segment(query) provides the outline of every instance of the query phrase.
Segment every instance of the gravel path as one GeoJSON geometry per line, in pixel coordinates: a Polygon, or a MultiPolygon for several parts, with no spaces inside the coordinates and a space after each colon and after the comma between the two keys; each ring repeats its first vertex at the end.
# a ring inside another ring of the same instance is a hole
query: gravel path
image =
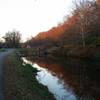
{"type": "Polygon", "coordinates": [[[4,62],[7,56],[13,52],[15,50],[13,49],[5,49],[5,51],[0,52],[0,100],[4,100],[4,62]]]}

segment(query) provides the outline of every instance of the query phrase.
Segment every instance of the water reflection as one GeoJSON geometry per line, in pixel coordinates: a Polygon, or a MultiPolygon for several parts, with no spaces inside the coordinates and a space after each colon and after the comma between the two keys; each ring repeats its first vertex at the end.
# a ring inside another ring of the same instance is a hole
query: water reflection
{"type": "Polygon", "coordinates": [[[91,71],[91,67],[93,67],[98,68],[99,64],[95,64],[95,65],[85,62],[78,60],[72,60],[72,59],[68,61],[61,62],[55,62],[49,59],[40,58],[36,59],[32,58],[27,58],[27,60],[23,59],[26,61],[24,62],[30,63],[35,67],[40,70],[41,70],[37,75],[36,77],[38,81],[44,85],[46,85],[49,89],[55,96],[57,99],[58,100],[100,100],[100,91],[99,82],[100,84],[99,77],[97,80],[97,75],[99,70],[95,72],[93,68],[91,71]],[[93,75],[94,72],[95,75],[93,75]],[[91,74],[92,73],[92,76],[91,74]]]}
{"type": "Polygon", "coordinates": [[[38,68],[36,69],[40,70],[37,74],[37,76],[36,77],[39,82],[48,87],[49,91],[52,92],[57,100],[76,100],[76,98],[72,90],[71,89],[70,87],[69,89],[67,85],[66,88],[64,87],[65,85],[64,81],[60,79],[56,76],[53,74],[52,73],[52,72],[48,70],[49,69],[42,67],[44,66],[39,66],[38,64],[34,63],[32,64],[32,63],[28,61],[24,58],[24,62],[29,63],[30,63],[34,66],[32,67],[38,68]]]}

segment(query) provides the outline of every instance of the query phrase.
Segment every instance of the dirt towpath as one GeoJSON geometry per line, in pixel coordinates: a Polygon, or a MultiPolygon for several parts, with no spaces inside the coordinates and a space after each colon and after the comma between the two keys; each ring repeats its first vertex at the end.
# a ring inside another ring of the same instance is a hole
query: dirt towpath
{"type": "Polygon", "coordinates": [[[0,100],[5,100],[4,97],[4,64],[6,57],[14,51],[14,49],[5,49],[5,50],[0,52],[0,100]]]}

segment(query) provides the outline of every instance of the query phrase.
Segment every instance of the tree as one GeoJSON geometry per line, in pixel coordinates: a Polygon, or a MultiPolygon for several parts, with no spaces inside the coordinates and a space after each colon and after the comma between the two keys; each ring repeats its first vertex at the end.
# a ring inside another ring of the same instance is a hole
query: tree
{"type": "Polygon", "coordinates": [[[80,0],[79,2],[75,2],[76,8],[77,9],[73,12],[75,13],[79,16],[80,28],[81,32],[80,32],[82,39],[82,44],[84,48],[86,44],[85,37],[86,34],[88,30],[89,31],[88,27],[92,25],[90,24],[93,23],[96,21],[96,17],[97,17],[95,13],[96,6],[94,5],[96,4],[95,1],[95,0],[94,1],[84,0],[80,0]]]}
{"type": "Polygon", "coordinates": [[[99,6],[100,4],[100,0],[96,0],[96,2],[99,6]]]}
{"type": "Polygon", "coordinates": [[[7,47],[15,47],[16,48],[20,46],[21,34],[17,31],[13,31],[11,32],[7,32],[3,38],[5,39],[6,48],[7,47]]]}

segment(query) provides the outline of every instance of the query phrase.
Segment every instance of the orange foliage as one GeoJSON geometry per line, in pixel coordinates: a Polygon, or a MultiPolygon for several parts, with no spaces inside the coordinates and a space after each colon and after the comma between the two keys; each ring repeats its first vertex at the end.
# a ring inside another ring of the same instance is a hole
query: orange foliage
{"type": "Polygon", "coordinates": [[[78,16],[76,15],[73,16],[67,19],[64,23],[59,25],[56,27],[54,27],[46,32],[41,32],[34,38],[37,39],[42,40],[47,38],[48,40],[48,38],[52,39],[56,39],[60,37],[60,35],[64,34],[63,33],[74,25],[75,25],[76,21],[78,20],[78,16]]]}

